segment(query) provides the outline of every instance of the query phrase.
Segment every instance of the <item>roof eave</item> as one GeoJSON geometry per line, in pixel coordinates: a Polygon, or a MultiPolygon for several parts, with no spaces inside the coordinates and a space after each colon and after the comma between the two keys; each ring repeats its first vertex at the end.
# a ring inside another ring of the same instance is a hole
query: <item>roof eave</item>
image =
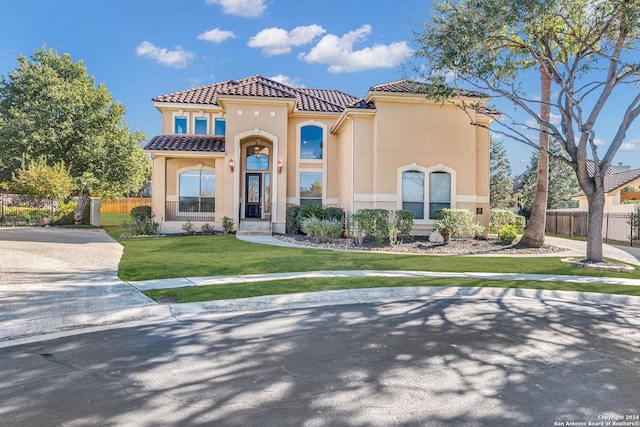
{"type": "Polygon", "coordinates": [[[337,121],[330,129],[330,133],[338,135],[344,128],[349,121],[353,119],[354,116],[374,116],[378,110],[374,109],[350,108],[346,108],[341,114],[337,121]]]}

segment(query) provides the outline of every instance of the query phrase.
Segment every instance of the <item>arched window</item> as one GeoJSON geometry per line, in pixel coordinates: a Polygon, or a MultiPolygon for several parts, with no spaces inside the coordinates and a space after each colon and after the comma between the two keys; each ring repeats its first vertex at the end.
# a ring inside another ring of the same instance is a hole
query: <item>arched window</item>
{"type": "Polygon", "coordinates": [[[179,178],[179,212],[215,212],[215,173],[210,171],[198,169],[180,173],[179,178]]]}
{"type": "Polygon", "coordinates": [[[323,159],[323,131],[322,127],[311,125],[301,127],[300,134],[300,159],[323,159]]]}
{"type": "Polygon", "coordinates": [[[450,208],[451,204],[451,174],[444,172],[433,172],[429,174],[429,219],[435,219],[439,210],[446,208],[450,208]]]}
{"type": "Polygon", "coordinates": [[[402,172],[402,209],[414,212],[414,219],[424,219],[425,178],[425,173],[418,171],[411,170],[402,172]]]}
{"type": "Polygon", "coordinates": [[[253,145],[246,148],[246,170],[254,170],[265,171],[269,170],[269,148],[264,146],[257,145],[253,145]]]}

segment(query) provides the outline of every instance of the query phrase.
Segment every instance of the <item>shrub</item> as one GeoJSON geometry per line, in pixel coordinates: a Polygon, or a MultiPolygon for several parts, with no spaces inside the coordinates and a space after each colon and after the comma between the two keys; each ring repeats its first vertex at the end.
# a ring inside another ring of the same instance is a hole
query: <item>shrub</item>
{"type": "Polygon", "coordinates": [[[308,236],[317,240],[321,243],[325,243],[333,239],[339,238],[342,236],[343,226],[341,221],[331,220],[324,220],[313,217],[307,218],[302,222],[302,229],[308,236]]]}
{"type": "Polygon", "coordinates": [[[323,219],[339,221],[340,222],[344,222],[345,218],[345,213],[343,209],[338,207],[326,207],[325,206],[324,211],[323,219]]]}
{"type": "Polygon", "coordinates": [[[458,235],[468,237],[476,237],[482,234],[484,227],[476,222],[474,214],[470,211],[466,209],[450,209],[457,222],[459,228],[458,235]]]}
{"type": "Polygon", "coordinates": [[[490,229],[495,231],[499,231],[503,226],[513,224],[516,220],[516,215],[512,211],[504,209],[491,209],[490,225],[490,229]]]}
{"type": "Polygon", "coordinates": [[[234,225],[235,223],[232,218],[225,216],[223,218],[222,225],[224,234],[227,235],[232,234],[234,230],[234,225]]]}
{"type": "Polygon", "coordinates": [[[182,227],[181,227],[184,232],[188,234],[193,234],[195,231],[193,225],[189,219],[187,222],[182,225],[182,227]]]}
{"type": "Polygon", "coordinates": [[[150,206],[137,206],[133,208],[132,208],[130,212],[131,217],[135,219],[140,219],[138,220],[144,221],[150,218],[153,218],[153,215],[152,210],[150,206]]]}
{"type": "Polygon", "coordinates": [[[411,211],[403,210],[396,210],[395,213],[396,223],[399,232],[398,236],[401,240],[409,237],[413,226],[415,214],[411,211]]]}
{"type": "Polygon", "coordinates": [[[202,233],[207,235],[215,233],[214,232],[214,227],[209,224],[210,223],[206,223],[201,226],[201,231],[202,233]]]}
{"type": "MultiPolygon", "coordinates": [[[[74,216],[74,212],[77,204],[75,199],[72,199],[68,201],[58,201],[56,209],[54,216],[54,225],[71,225],[75,223],[74,216]]],[[[82,220],[82,224],[90,224],[90,205],[88,202],[84,209],[82,220]]]]}
{"type": "Polygon", "coordinates": [[[153,221],[153,218],[147,218],[143,220],[136,217],[132,217],[130,221],[124,224],[125,230],[130,234],[135,236],[146,235],[150,236],[158,234],[159,227],[159,223],[153,221]]]}
{"type": "Polygon", "coordinates": [[[316,204],[312,204],[306,205],[300,207],[298,214],[299,221],[302,222],[303,219],[314,217],[320,219],[324,218],[325,213],[325,209],[323,206],[316,204]]]}
{"type": "Polygon", "coordinates": [[[515,220],[513,224],[516,228],[518,233],[523,233],[525,229],[526,225],[526,221],[525,217],[520,215],[515,215],[515,220]]]}
{"type": "Polygon", "coordinates": [[[517,237],[517,231],[515,225],[505,225],[500,228],[498,233],[498,237],[501,242],[509,245],[513,243],[517,237]]]}
{"type": "Polygon", "coordinates": [[[377,244],[381,244],[388,235],[388,223],[389,211],[382,209],[361,209],[351,216],[352,226],[357,232],[363,234],[368,239],[373,239],[377,244]]]}
{"type": "Polygon", "coordinates": [[[299,233],[300,229],[299,211],[301,207],[297,205],[288,206],[286,210],[286,234],[295,234],[299,233]]]}
{"type": "Polygon", "coordinates": [[[453,209],[448,209],[446,208],[438,211],[437,215],[438,219],[434,223],[434,230],[439,232],[443,238],[443,242],[445,245],[450,243],[450,238],[456,234],[460,232],[460,227],[458,223],[458,219],[456,214],[453,209]]]}

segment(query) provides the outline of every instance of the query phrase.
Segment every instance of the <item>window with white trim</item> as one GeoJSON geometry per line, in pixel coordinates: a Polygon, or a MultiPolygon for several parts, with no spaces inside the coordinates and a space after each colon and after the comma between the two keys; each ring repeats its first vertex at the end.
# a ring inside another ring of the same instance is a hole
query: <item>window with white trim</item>
{"type": "Polygon", "coordinates": [[[413,212],[415,219],[424,219],[425,180],[425,175],[423,172],[412,170],[402,172],[402,209],[413,212]]]}
{"type": "Polygon", "coordinates": [[[187,128],[188,118],[185,116],[175,116],[174,121],[174,133],[177,134],[186,134],[187,132],[187,128]]]}
{"type": "Polygon", "coordinates": [[[207,135],[208,133],[208,121],[206,117],[196,117],[195,120],[195,134],[198,135],[207,135]]]}
{"type": "Polygon", "coordinates": [[[214,135],[219,136],[225,136],[226,134],[226,119],[218,118],[215,119],[215,124],[214,135]]]}
{"type": "Polygon", "coordinates": [[[438,210],[451,207],[451,174],[444,172],[431,172],[429,175],[429,219],[436,219],[438,210]]]}
{"type": "Polygon", "coordinates": [[[323,159],[323,128],[315,125],[308,125],[300,127],[300,159],[323,159]]]}
{"type": "Polygon", "coordinates": [[[320,172],[300,172],[300,206],[311,205],[322,205],[322,188],[323,174],[320,172]]]}

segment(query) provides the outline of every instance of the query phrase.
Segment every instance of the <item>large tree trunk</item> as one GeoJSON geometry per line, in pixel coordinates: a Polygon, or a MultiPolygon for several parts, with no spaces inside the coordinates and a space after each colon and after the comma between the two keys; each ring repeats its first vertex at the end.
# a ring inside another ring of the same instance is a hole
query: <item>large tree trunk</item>
{"type": "Polygon", "coordinates": [[[588,203],[587,226],[587,238],[586,261],[593,262],[603,262],[602,231],[605,199],[604,194],[604,190],[602,186],[597,186],[595,191],[591,194],[587,194],[588,203]]]}
{"type": "Polygon", "coordinates": [[[89,201],[90,188],[87,185],[82,191],[77,201],[76,207],[74,211],[74,222],[77,224],[81,224],[83,216],[86,206],[89,201]]]}
{"type": "MultiPolygon", "coordinates": [[[[539,145],[536,188],[530,219],[524,234],[520,241],[522,244],[534,247],[539,247],[543,246],[545,239],[546,216],[548,189],[549,171],[549,137],[546,126],[540,126],[539,145]]],[[[543,121],[550,122],[551,79],[549,75],[545,70],[543,66],[540,67],[541,81],[541,104],[540,117],[543,121]]]]}

